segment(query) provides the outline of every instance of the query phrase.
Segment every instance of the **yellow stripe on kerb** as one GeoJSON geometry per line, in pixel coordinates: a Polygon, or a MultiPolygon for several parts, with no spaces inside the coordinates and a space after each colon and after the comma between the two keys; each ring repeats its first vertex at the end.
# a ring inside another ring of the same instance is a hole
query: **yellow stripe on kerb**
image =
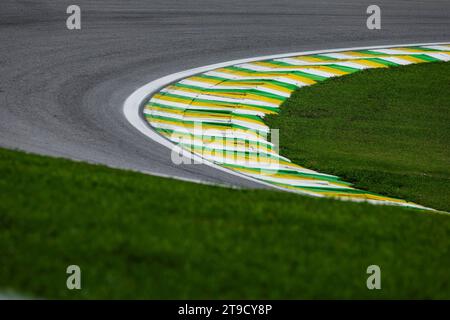
{"type": "Polygon", "coordinates": [[[278,77],[284,77],[291,80],[296,81],[302,82],[306,84],[314,84],[317,82],[313,80],[306,77],[288,73],[289,72],[269,72],[265,73],[259,72],[252,72],[238,71],[226,69],[218,69],[215,71],[227,73],[233,75],[249,77],[255,78],[259,77],[266,78],[270,78],[274,79],[278,77]]]}
{"type": "Polygon", "coordinates": [[[381,56],[381,54],[372,53],[374,54],[365,53],[354,51],[342,51],[344,52],[339,52],[339,53],[351,56],[358,57],[374,58],[375,57],[381,56]]]}
{"type": "Polygon", "coordinates": [[[323,71],[336,75],[344,75],[348,73],[341,70],[340,70],[326,66],[316,66],[318,65],[310,66],[282,66],[268,63],[264,62],[261,62],[257,63],[253,63],[258,65],[272,68],[275,72],[278,69],[289,69],[293,71],[300,71],[310,69],[314,70],[323,71]]]}
{"type": "Polygon", "coordinates": [[[315,63],[326,62],[324,61],[326,60],[315,57],[303,56],[299,56],[295,57],[292,57],[292,58],[300,61],[301,62],[311,63],[315,63]]]}
{"type": "Polygon", "coordinates": [[[371,60],[352,60],[355,62],[362,65],[372,68],[386,68],[389,66],[376,62],[375,62],[371,60]]]}
{"type": "Polygon", "coordinates": [[[420,59],[413,56],[404,55],[400,55],[395,57],[405,60],[406,60],[412,63],[423,63],[427,61],[425,61],[420,59]]]}

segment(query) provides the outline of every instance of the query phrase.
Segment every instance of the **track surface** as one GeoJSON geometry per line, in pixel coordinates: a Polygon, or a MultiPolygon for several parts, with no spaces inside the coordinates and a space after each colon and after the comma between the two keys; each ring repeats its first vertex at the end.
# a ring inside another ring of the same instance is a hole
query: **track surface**
{"type": "Polygon", "coordinates": [[[295,0],[231,0],[227,1],[197,0],[186,1],[164,0],[101,0],[65,1],[1,0],[0,6],[0,146],[44,154],[106,164],[111,166],[219,183],[250,187],[263,187],[257,184],[202,165],[175,166],[170,160],[170,150],[145,137],[126,121],[122,112],[123,101],[138,87],[164,75],[204,65],[246,57],[298,51],[370,45],[449,41],[450,37],[450,0],[405,1],[393,0],[375,2],[382,8],[382,30],[369,31],[366,27],[366,9],[373,1],[295,0]],[[68,31],[65,25],[67,6],[75,3],[81,6],[82,12],[82,30],[68,31]]]}

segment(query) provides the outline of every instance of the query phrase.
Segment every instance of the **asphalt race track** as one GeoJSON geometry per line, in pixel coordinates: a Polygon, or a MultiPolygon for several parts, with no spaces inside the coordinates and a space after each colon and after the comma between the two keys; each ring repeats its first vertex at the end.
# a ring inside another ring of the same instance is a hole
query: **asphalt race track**
{"type": "Polygon", "coordinates": [[[174,165],[170,159],[170,150],[145,137],[127,122],[123,115],[122,108],[125,99],[140,86],[168,74],[213,63],[262,55],[355,46],[450,41],[450,0],[405,0],[373,1],[349,0],[345,1],[325,0],[239,0],[187,0],[183,1],[167,0],[85,0],[69,1],[1,0],[0,5],[0,146],[43,154],[105,164],[116,167],[218,183],[249,187],[263,187],[258,184],[214,169],[204,165],[174,165]],[[366,8],[371,4],[380,5],[382,12],[382,30],[368,30],[366,26],[366,8]],[[82,12],[82,30],[68,30],[66,26],[66,8],[72,4],[80,5],[82,12]]]}

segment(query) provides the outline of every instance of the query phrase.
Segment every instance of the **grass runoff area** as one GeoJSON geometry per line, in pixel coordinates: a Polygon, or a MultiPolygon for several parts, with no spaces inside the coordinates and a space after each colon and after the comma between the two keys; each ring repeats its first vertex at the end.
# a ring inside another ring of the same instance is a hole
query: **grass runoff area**
{"type": "Polygon", "coordinates": [[[375,298],[450,298],[449,251],[450,216],[395,207],[310,198],[280,191],[240,190],[189,183],[94,165],[0,149],[0,293],[13,292],[27,297],[48,298],[237,298],[375,298]],[[81,267],[81,290],[67,290],[66,285],[66,267],[74,264],[81,267]],[[381,290],[367,290],[367,266],[376,264],[381,267],[381,290]]]}
{"type": "Polygon", "coordinates": [[[382,69],[369,70],[338,78],[328,80],[316,85],[299,89],[283,104],[279,115],[268,117],[267,122],[271,128],[280,128],[280,153],[296,163],[326,173],[338,175],[347,181],[354,183],[356,187],[381,194],[400,198],[443,211],[450,211],[450,63],[439,62],[382,69]]]}

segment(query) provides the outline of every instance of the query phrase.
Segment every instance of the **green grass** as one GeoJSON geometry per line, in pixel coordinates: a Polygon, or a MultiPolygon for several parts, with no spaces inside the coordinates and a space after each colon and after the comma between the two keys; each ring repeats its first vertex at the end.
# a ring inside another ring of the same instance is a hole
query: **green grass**
{"type": "Polygon", "coordinates": [[[449,253],[450,216],[421,212],[414,210],[309,198],[275,191],[237,190],[182,182],[65,160],[32,155],[0,149],[0,292],[14,291],[28,296],[46,298],[340,298],[450,298],[449,253]],[[78,264],[82,271],[82,291],[66,290],[66,266],[78,264]],[[366,287],[366,267],[373,264],[380,265],[382,274],[382,290],[369,291],[366,287]]]}
{"type": "Polygon", "coordinates": [[[328,80],[319,84],[298,90],[282,105],[280,114],[268,117],[267,122],[271,128],[280,128],[281,155],[286,156],[294,162],[319,171],[340,176],[360,188],[386,195],[405,199],[440,210],[450,211],[450,63],[431,63],[427,64],[364,71],[347,76],[328,80]]]}

